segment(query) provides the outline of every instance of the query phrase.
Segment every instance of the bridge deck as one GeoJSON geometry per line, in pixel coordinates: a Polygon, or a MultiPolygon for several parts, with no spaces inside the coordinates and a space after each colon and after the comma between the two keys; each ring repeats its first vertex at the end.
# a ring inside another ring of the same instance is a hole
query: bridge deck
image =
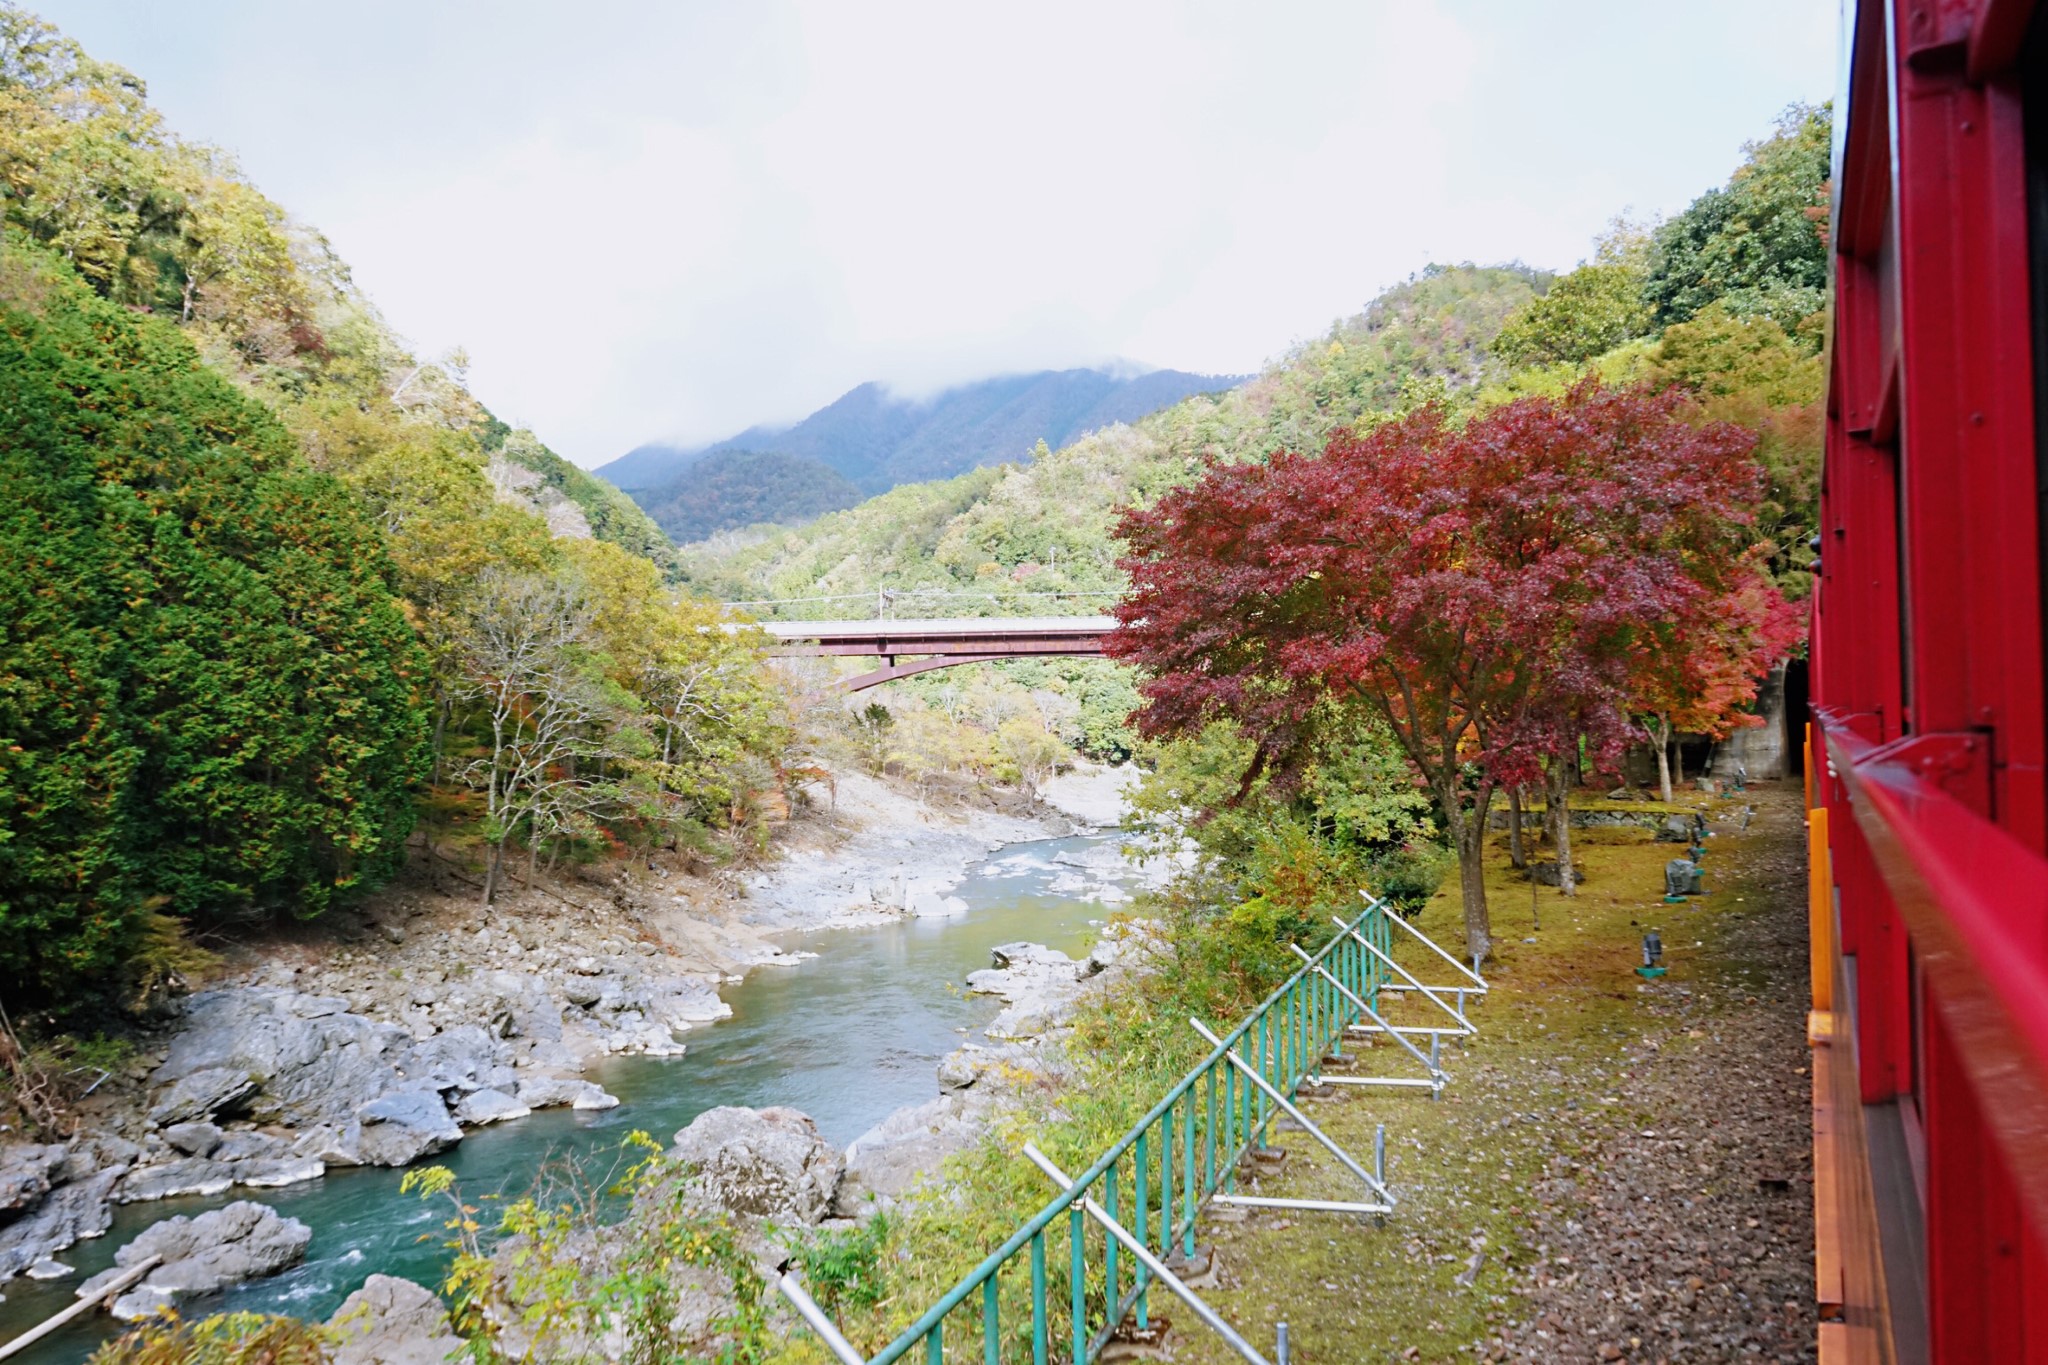
{"type": "Polygon", "coordinates": [[[772,638],[768,653],[783,656],[877,656],[893,662],[897,656],[946,656],[962,661],[997,656],[1038,655],[1100,655],[1102,636],[1114,628],[1115,620],[1107,617],[1013,618],[990,617],[847,621],[767,622],[760,627],[772,638]]]}
{"type": "Polygon", "coordinates": [[[761,621],[759,629],[779,640],[897,639],[983,638],[1040,635],[1098,635],[1115,628],[1115,619],[1107,616],[1080,616],[1072,617],[984,617],[796,621],[761,621]]]}

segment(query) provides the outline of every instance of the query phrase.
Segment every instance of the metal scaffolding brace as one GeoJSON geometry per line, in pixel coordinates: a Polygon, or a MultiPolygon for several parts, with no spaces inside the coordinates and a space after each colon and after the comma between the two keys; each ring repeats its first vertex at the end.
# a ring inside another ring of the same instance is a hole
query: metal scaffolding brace
{"type": "MultiPolygon", "coordinates": [[[[1377,962],[1400,981],[1379,986],[1381,991],[1407,993],[1425,999],[1449,1018],[1449,1024],[1421,1025],[1394,1025],[1365,999],[1331,974],[1318,962],[1309,967],[1361,1013],[1363,1022],[1351,1025],[1348,1032],[1386,1035],[1424,1067],[1424,1077],[1323,1075],[1319,1072],[1310,1078],[1313,1083],[1427,1089],[1437,1099],[1450,1078],[1441,1066],[1441,1043],[1444,1036],[1463,1037],[1477,1033],[1466,1012],[1467,996],[1486,994],[1489,989],[1484,979],[1456,959],[1398,914],[1384,916],[1386,923],[1396,924],[1458,972],[1464,980],[1449,986],[1423,983],[1372,940],[1333,916],[1343,934],[1365,949],[1377,962]],[[1409,1038],[1428,1037],[1429,1052],[1426,1056],[1409,1038]]],[[[1296,945],[1292,950],[1306,961],[1308,956],[1296,945]]]]}
{"type": "MultiPolygon", "coordinates": [[[[1184,1281],[1180,1278],[1138,1238],[1093,1198],[1084,1196],[1079,1200],[1080,1208],[1107,1233],[1131,1253],[1151,1276],[1184,1302],[1201,1322],[1218,1335],[1242,1359],[1252,1365],[1268,1365],[1267,1361],[1184,1281]]],[[[1074,1181],[1032,1144],[1026,1142],[1022,1153],[1063,1190],[1072,1190],[1074,1181]]],[[[1285,1325],[1280,1328],[1279,1365],[1287,1365],[1285,1325]]]]}
{"type": "MultiPolygon", "coordinates": [[[[1375,1170],[1369,1172],[1242,1057],[1233,1046],[1223,1054],[1233,1067],[1361,1181],[1376,1199],[1365,1201],[1346,1201],[1269,1197],[1220,1192],[1211,1195],[1211,1202],[1238,1206],[1360,1213],[1382,1216],[1392,1211],[1395,1201],[1384,1180],[1384,1124],[1379,1127],[1375,1145],[1375,1170]]],[[[1194,1029],[1213,1045],[1220,1045],[1220,1039],[1198,1020],[1189,1020],[1194,1029]]]]}

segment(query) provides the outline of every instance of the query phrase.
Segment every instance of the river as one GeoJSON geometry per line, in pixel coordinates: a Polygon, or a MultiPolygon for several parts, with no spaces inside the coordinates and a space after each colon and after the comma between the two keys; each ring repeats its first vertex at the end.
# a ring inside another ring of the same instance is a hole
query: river
{"type": "MultiPolygon", "coordinates": [[[[683,1034],[688,1050],[682,1058],[610,1058],[585,1073],[623,1101],[614,1109],[589,1114],[560,1109],[471,1132],[459,1146],[433,1160],[454,1170],[467,1193],[523,1192],[549,1157],[578,1156],[604,1170],[629,1132],[642,1128],[665,1142],[697,1115],[719,1105],[790,1105],[812,1115],[828,1140],[843,1147],[893,1110],[937,1095],[935,1068],[946,1053],[981,1034],[1000,1002],[961,991],[966,973],[990,964],[990,947],[1014,940],[1036,941],[1080,956],[1108,908],[1089,891],[1071,892],[1076,870],[1063,862],[1108,840],[1085,835],[1004,846],[975,868],[955,892],[969,907],[965,915],[787,935],[784,946],[817,954],[794,966],[761,967],[723,993],[733,1017],[683,1034]]],[[[372,1272],[390,1273],[433,1285],[444,1262],[438,1235],[445,1207],[400,1194],[398,1170],[345,1168],[297,1186],[119,1207],[107,1236],[74,1247],[62,1256],[80,1275],[43,1285],[17,1277],[0,1306],[0,1342],[67,1306],[80,1279],[110,1264],[117,1248],[154,1221],[253,1197],[315,1229],[307,1260],[295,1269],[186,1306],[186,1317],[234,1308],[324,1319],[372,1272]]],[[[77,1365],[112,1329],[103,1315],[61,1333],[14,1359],[25,1365],[77,1365]]]]}

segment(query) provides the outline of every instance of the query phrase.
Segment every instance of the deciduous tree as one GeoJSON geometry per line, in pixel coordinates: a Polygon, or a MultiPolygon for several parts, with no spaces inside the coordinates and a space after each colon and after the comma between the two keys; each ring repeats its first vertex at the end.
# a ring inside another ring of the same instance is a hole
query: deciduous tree
{"type": "Polygon", "coordinates": [[[1722,739],[1736,729],[1763,724],[1761,718],[1747,712],[1761,678],[1793,649],[1804,629],[1798,613],[1771,585],[1760,567],[1745,576],[1739,575],[1718,594],[1696,604],[1684,619],[1664,622],[1642,635],[1632,655],[1629,709],[1657,752],[1662,800],[1674,799],[1669,749],[1675,735],[1684,731],[1722,739]]]}
{"type": "Polygon", "coordinates": [[[1566,698],[1620,699],[1636,635],[1714,593],[1739,555],[1739,527],[1760,486],[1749,434],[1726,424],[1692,425],[1679,417],[1677,395],[1601,388],[1589,380],[1560,399],[1521,399],[1454,426],[1431,406],[1362,434],[1341,433],[1316,453],[1281,452],[1266,463],[1209,464],[1194,482],[1121,519],[1132,592],[1120,606],[1108,652],[1146,668],[1139,725],[1151,737],[1194,733],[1218,718],[1234,721],[1256,745],[1245,783],[1270,770],[1283,783],[1295,778],[1313,743],[1318,704],[1357,701],[1378,714],[1437,797],[1460,859],[1469,952],[1483,959],[1491,945],[1481,854],[1488,808],[1502,780],[1525,780],[1566,698]]]}

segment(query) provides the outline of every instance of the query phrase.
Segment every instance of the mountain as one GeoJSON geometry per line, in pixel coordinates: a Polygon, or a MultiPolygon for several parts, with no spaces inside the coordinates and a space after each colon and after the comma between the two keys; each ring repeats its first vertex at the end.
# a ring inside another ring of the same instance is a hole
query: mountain
{"type": "MultiPolygon", "coordinates": [[[[1334,428],[1433,397],[1468,395],[1506,374],[1489,349],[1504,320],[1547,288],[1549,275],[1522,267],[1435,266],[1388,290],[1323,336],[1304,342],[1249,381],[1224,392],[1199,393],[1126,424],[1104,425],[1026,463],[970,470],[941,481],[907,484],[800,528],[719,538],[678,552],[683,579],[702,592],[729,600],[855,595],[894,589],[899,615],[1031,614],[1096,608],[1123,587],[1112,530],[1119,506],[1150,500],[1208,459],[1257,459],[1278,449],[1319,449],[1334,428]]],[[[829,601],[791,610],[798,616],[842,609],[829,601]]]]}
{"type": "Polygon", "coordinates": [[[595,471],[629,493],[672,485],[693,460],[724,451],[770,452],[818,461],[870,496],[907,482],[946,478],[976,467],[1024,458],[1041,439],[1054,449],[1093,429],[1135,420],[1194,394],[1232,388],[1242,377],[1205,376],[1165,369],[1132,376],[1099,369],[1072,369],[995,377],[951,388],[921,400],[897,396],[881,383],[864,383],[788,429],[756,427],[709,446],[693,448],[646,444],[595,471]]]}
{"type": "Polygon", "coordinates": [[[861,490],[836,470],[810,457],[736,449],[715,451],[694,459],[676,479],[661,487],[632,493],[648,516],[678,545],[703,540],[720,531],[764,523],[796,525],[861,502],[861,490]]]}

